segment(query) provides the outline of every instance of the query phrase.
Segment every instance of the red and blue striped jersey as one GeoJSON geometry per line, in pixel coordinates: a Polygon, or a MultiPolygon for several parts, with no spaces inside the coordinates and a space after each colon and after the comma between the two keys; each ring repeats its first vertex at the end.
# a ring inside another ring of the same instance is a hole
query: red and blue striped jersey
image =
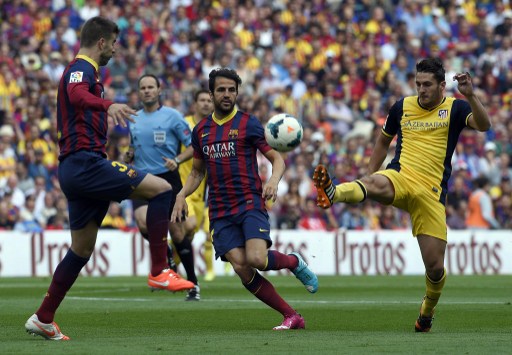
{"type": "Polygon", "coordinates": [[[227,216],[235,215],[251,209],[265,209],[265,204],[262,195],[262,182],[258,172],[258,165],[256,155],[258,149],[264,154],[272,149],[267,143],[264,137],[264,130],[258,119],[253,116],[235,109],[229,116],[219,121],[211,115],[199,122],[194,128],[192,135],[192,145],[194,149],[194,158],[204,160],[207,173],[209,216],[211,220],[227,216]]]}
{"type": "Polygon", "coordinates": [[[105,155],[105,147],[107,140],[107,130],[108,126],[107,113],[108,108],[114,102],[103,99],[104,89],[99,79],[98,64],[92,59],[83,55],[78,55],[66,68],[60,80],[57,97],[57,123],[60,152],[59,160],[72,153],[81,150],[96,151],[105,155]]]}

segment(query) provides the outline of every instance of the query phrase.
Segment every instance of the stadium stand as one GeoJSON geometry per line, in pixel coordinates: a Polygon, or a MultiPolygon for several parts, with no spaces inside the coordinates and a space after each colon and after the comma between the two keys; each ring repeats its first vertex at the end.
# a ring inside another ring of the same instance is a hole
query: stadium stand
{"type": "MultiPolygon", "coordinates": [[[[243,79],[238,105],[240,109],[255,113],[263,123],[274,114],[285,111],[293,113],[304,125],[304,140],[298,148],[286,156],[287,170],[280,187],[280,200],[269,209],[273,228],[346,229],[401,229],[409,227],[408,216],[398,210],[370,203],[349,207],[339,205],[327,212],[312,207],[312,169],[319,161],[329,166],[332,174],[342,181],[363,175],[376,136],[385,119],[387,110],[398,98],[415,93],[414,64],[424,56],[441,56],[447,69],[447,91],[457,96],[453,73],[470,71],[479,95],[493,119],[493,128],[485,134],[464,130],[452,162],[453,170],[447,206],[449,228],[464,229],[464,214],[475,178],[484,176],[488,179],[495,217],[502,228],[512,229],[512,9],[509,1],[449,1],[425,2],[406,0],[366,2],[347,0],[273,0],[174,0],[160,1],[138,0],[127,1],[113,0],[21,0],[0,2],[1,39],[0,43],[0,229],[30,231],[68,228],[66,203],[56,178],[58,147],[57,143],[55,97],[60,73],[78,51],[81,23],[98,13],[117,22],[121,30],[116,56],[101,73],[107,96],[137,107],[136,80],[144,72],[157,75],[164,84],[162,102],[189,115],[194,91],[205,86],[209,71],[218,66],[234,67],[243,79]]],[[[127,148],[127,129],[111,127],[108,156],[116,160],[127,148]]],[[[120,204],[123,220],[116,223],[124,229],[133,225],[130,202],[120,204]]],[[[263,180],[268,166],[263,157],[260,161],[263,180]]]]}

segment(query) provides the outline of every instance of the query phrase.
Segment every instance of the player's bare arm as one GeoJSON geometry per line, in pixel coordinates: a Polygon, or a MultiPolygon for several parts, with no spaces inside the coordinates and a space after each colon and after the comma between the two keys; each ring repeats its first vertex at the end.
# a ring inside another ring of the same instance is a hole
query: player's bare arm
{"type": "Polygon", "coordinates": [[[272,174],[268,181],[263,187],[263,191],[262,195],[263,199],[275,201],[277,197],[278,184],[282,177],[284,173],[286,167],[283,159],[279,153],[275,150],[271,150],[265,153],[265,157],[271,162],[272,166],[272,174]]]}
{"type": "Polygon", "coordinates": [[[193,149],[191,145],[189,145],[184,151],[176,156],[177,157],[171,158],[162,156],[163,161],[165,166],[169,171],[173,171],[177,169],[180,163],[188,160],[192,158],[193,154],[193,149]]]}
{"type": "Polygon", "coordinates": [[[458,82],[458,88],[459,92],[465,96],[472,109],[472,115],[469,117],[468,122],[469,126],[479,131],[486,131],[490,129],[491,125],[490,117],[478,97],[475,93],[472,85],[470,73],[466,72],[467,73],[458,73],[452,78],[458,82]]]}
{"type": "Polygon", "coordinates": [[[191,172],[186,181],[181,191],[176,195],[176,199],[174,207],[172,212],[170,221],[174,223],[182,221],[183,216],[188,216],[188,207],[186,201],[186,197],[193,193],[199,186],[206,173],[206,166],[204,161],[197,159],[193,159],[193,164],[191,172]]]}
{"type": "Polygon", "coordinates": [[[380,169],[387,155],[388,150],[391,143],[394,137],[389,137],[382,133],[378,137],[376,142],[369,162],[368,169],[368,174],[373,174],[380,169]]]}

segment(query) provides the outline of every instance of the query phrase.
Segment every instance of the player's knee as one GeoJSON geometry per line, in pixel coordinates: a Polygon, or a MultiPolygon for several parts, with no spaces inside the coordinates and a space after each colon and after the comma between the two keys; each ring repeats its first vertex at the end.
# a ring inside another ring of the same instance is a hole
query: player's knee
{"type": "Polygon", "coordinates": [[[444,266],[442,263],[438,266],[439,262],[431,265],[425,265],[426,271],[427,276],[432,280],[435,281],[439,280],[443,277],[444,271],[444,266]]]}
{"type": "Polygon", "coordinates": [[[163,193],[164,192],[168,192],[172,191],[172,187],[170,184],[170,183],[163,179],[160,179],[159,185],[157,186],[158,190],[157,194],[163,193]]]}
{"type": "Polygon", "coordinates": [[[384,201],[388,204],[388,200],[392,198],[394,194],[394,189],[391,183],[385,176],[377,174],[372,175],[363,177],[361,180],[366,189],[368,197],[374,199],[378,201],[384,201]]]}
{"type": "Polygon", "coordinates": [[[147,231],[146,218],[141,216],[135,216],[135,220],[138,227],[141,231],[145,232],[147,231]]]}
{"type": "Polygon", "coordinates": [[[263,270],[265,269],[267,260],[266,259],[266,254],[265,256],[259,255],[248,255],[247,258],[248,264],[253,268],[255,268],[259,270],[263,270]]]}
{"type": "Polygon", "coordinates": [[[135,210],[134,217],[136,224],[141,231],[146,232],[147,228],[146,221],[146,217],[147,209],[145,208],[139,208],[135,210]]]}

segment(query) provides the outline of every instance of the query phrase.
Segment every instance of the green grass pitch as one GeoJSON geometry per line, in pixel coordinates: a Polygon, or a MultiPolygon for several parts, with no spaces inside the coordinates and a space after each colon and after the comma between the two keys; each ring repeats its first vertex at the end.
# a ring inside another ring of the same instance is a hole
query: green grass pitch
{"type": "Polygon", "coordinates": [[[414,324],[424,290],[424,277],[414,276],[320,277],[320,288],[317,294],[310,295],[293,276],[269,277],[278,291],[306,320],[306,330],[276,332],[271,329],[282,321],[281,316],[257,300],[243,288],[237,277],[219,277],[212,282],[201,282],[201,302],[184,302],[185,293],[151,292],[146,288],[146,279],[141,277],[91,278],[80,277],[60,307],[56,319],[63,332],[72,339],[68,342],[45,341],[42,337],[33,337],[24,332],[24,322],[37,309],[50,282],[50,278],[0,278],[0,354],[247,354],[512,354],[512,276],[453,276],[449,275],[431,333],[414,333],[414,324]]]}

